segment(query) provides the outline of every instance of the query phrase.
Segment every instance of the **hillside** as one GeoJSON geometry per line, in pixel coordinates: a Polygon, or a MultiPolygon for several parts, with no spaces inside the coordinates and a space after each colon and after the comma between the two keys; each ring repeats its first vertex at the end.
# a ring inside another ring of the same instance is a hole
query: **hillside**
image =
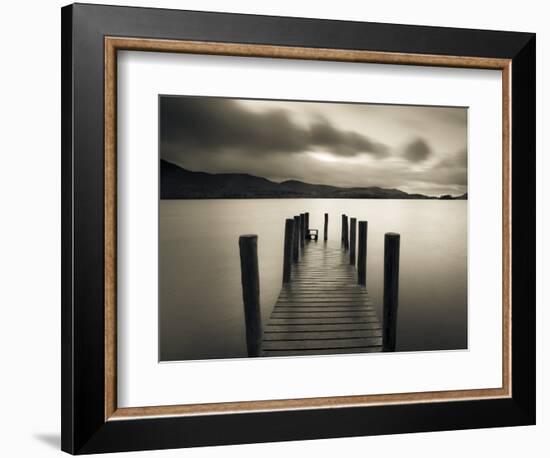
{"type": "MultiPolygon", "coordinates": [[[[437,198],[418,194],[409,194],[397,189],[389,189],[377,187],[363,187],[345,188],[333,186],[312,184],[294,180],[277,183],[264,178],[247,174],[233,173],[214,174],[187,170],[167,161],[161,160],[160,168],[161,186],[161,199],[203,199],[226,198],[360,198],[383,199],[435,199],[437,198]]],[[[467,199],[466,195],[457,198],[467,199]]]]}

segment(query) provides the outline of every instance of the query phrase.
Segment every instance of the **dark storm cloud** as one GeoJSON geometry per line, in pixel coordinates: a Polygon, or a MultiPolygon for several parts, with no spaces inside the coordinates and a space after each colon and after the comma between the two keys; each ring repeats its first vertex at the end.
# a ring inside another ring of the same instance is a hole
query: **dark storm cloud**
{"type": "Polygon", "coordinates": [[[333,127],[325,118],[310,127],[310,145],[317,147],[322,147],[328,150],[334,154],[345,156],[353,156],[361,152],[368,152],[376,156],[381,157],[385,156],[389,149],[381,143],[375,142],[364,136],[351,131],[343,131],[333,127]]]}
{"type": "Polygon", "coordinates": [[[463,108],[289,101],[232,99],[211,97],[162,96],[160,100],[160,150],[162,158],[189,170],[213,173],[246,173],[280,182],[291,179],[312,183],[352,187],[375,186],[396,188],[406,191],[433,195],[448,194],[458,195],[467,191],[467,110],[463,108]]]}
{"type": "Polygon", "coordinates": [[[293,121],[289,112],[282,109],[272,109],[261,112],[247,110],[233,100],[216,98],[180,97],[162,97],[160,102],[161,150],[162,154],[197,152],[213,153],[231,151],[256,154],[265,153],[296,153],[314,150],[321,150],[337,155],[349,157],[363,152],[376,157],[385,157],[389,149],[384,145],[356,132],[339,129],[324,118],[319,118],[309,126],[302,126],[293,121]]]}
{"type": "Polygon", "coordinates": [[[404,155],[407,160],[411,162],[421,162],[426,160],[432,155],[432,151],[429,145],[422,139],[418,138],[410,143],[406,146],[404,151],[404,155]]]}

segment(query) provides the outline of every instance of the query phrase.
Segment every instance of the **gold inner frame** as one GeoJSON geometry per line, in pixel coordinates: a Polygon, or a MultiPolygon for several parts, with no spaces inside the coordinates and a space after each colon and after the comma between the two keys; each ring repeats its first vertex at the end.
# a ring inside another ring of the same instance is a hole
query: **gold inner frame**
{"type": "Polygon", "coordinates": [[[331,49],[170,40],[112,37],[105,37],[104,98],[104,162],[105,183],[104,196],[105,227],[104,231],[105,253],[104,279],[105,299],[105,381],[104,409],[106,421],[132,419],[155,416],[175,416],[254,412],[262,411],[307,409],[448,401],[473,400],[511,397],[511,216],[511,59],[413,54],[331,49]],[[409,65],[436,66],[501,70],[502,74],[502,224],[503,235],[502,256],[503,289],[502,294],[503,319],[502,336],[502,388],[403,393],[397,394],[363,395],[272,400],[119,408],[117,402],[117,325],[116,300],[117,282],[116,277],[117,215],[117,118],[117,50],[254,57],[409,65]]]}

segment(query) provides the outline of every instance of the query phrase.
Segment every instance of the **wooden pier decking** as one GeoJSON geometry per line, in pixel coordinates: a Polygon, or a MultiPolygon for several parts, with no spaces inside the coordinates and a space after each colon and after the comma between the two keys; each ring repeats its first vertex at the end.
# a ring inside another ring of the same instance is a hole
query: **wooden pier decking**
{"type": "Polygon", "coordinates": [[[382,351],[382,328],[366,289],[358,284],[356,268],[350,264],[349,251],[320,241],[306,241],[298,262],[292,265],[289,282],[283,284],[278,300],[263,330],[261,349],[261,356],[291,356],[354,353],[377,352],[382,351]]]}

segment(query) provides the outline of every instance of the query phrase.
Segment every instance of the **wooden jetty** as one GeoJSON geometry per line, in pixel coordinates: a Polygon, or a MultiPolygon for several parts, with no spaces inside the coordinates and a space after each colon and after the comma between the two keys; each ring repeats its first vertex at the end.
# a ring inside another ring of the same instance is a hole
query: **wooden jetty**
{"type": "MultiPolygon", "coordinates": [[[[341,247],[311,238],[309,224],[309,212],[285,220],[284,240],[283,284],[277,301],[267,322],[263,325],[260,314],[257,239],[256,235],[240,236],[241,270],[248,356],[290,356],[395,351],[399,276],[399,234],[389,233],[385,234],[384,267],[384,290],[383,323],[379,321],[375,308],[367,292],[366,260],[367,256],[367,221],[360,221],[356,232],[356,218],[351,218],[351,229],[346,215],[342,215],[341,247]]],[[[328,214],[325,214],[324,239],[327,232],[328,214]]]]}
{"type": "Polygon", "coordinates": [[[365,288],[358,285],[355,267],[350,265],[347,253],[337,247],[330,247],[323,243],[310,242],[306,244],[300,262],[293,267],[289,282],[284,284],[270,317],[263,329],[263,337],[261,345],[263,356],[288,356],[366,352],[382,351],[382,327],[377,317],[376,312],[365,288]]]}

